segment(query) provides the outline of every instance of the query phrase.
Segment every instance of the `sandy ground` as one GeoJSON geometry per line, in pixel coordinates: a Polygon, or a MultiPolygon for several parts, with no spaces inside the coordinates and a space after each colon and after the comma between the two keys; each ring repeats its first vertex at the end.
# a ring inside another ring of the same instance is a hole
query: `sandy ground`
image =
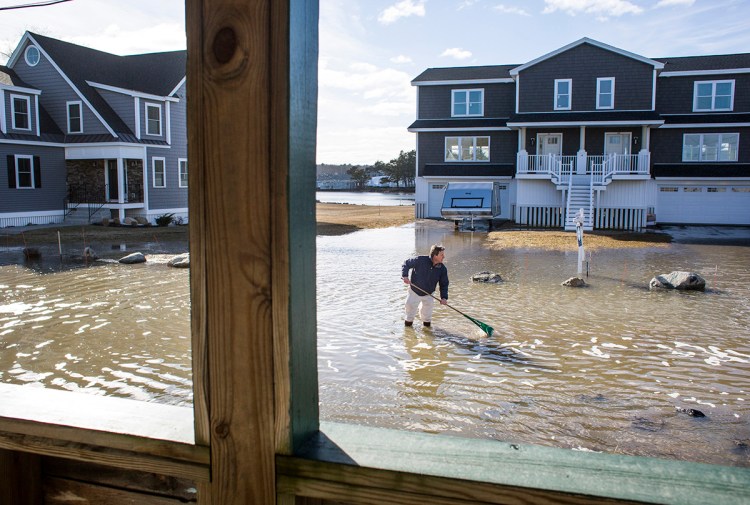
{"type": "Polygon", "coordinates": [[[390,227],[403,225],[414,221],[414,206],[372,206],[326,203],[318,203],[316,208],[317,228],[317,235],[340,235],[361,229],[390,227]]]}
{"type": "MultiPolygon", "coordinates": [[[[492,250],[513,249],[525,249],[572,251],[578,250],[574,232],[566,232],[558,230],[503,230],[489,233],[487,242],[492,250]]],[[[586,250],[592,251],[604,249],[623,248],[668,247],[672,239],[668,234],[651,232],[641,233],[607,232],[598,231],[584,233],[583,242],[586,250]]]]}

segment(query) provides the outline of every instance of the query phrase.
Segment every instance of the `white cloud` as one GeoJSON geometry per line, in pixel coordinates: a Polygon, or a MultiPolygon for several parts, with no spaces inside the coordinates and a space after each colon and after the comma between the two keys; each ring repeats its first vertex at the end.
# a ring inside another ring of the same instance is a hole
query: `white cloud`
{"type": "Polygon", "coordinates": [[[695,2],[695,0],[659,0],[659,1],[654,8],[668,7],[675,6],[683,6],[688,7],[692,6],[695,2]]]}
{"type": "Polygon", "coordinates": [[[460,60],[466,59],[472,56],[472,52],[459,48],[447,48],[440,56],[454,57],[453,58],[460,60]]]}
{"type": "Polygon", "coordinates": [[[523,16],[531,16],[528,12],[521,8],[513,6],[507,6],[503,4],[499,4],[494,7],[494,9],[502,13],[509,14],[515,14],[523,16]]]}
{"type": "Polygon", "coordinates": [[[389,24],[394,22],[403,17],[408,17],[414,15],[422,17],[425,16],[426,11],[425,6],[425,0],[420,0],[416,3],[412,0],[402,0],[382,11],[378,17],[378,21],[383,24],[389,24]]]}
{"type": "Polygon", "coordinates": [[[460,11],[464,9],[470,7],[478,2],[478,0],[463,0],[456,9],[460,11]]]}
{"type": "Polygon", "coordinates": [[[412,61],[413,60],[409,57],[404,55],[398,55],[398,56],[391,58],[390,61],[394,63],[399,64],[411,63],[412,61]]]}
{"type": "Polygon", "coordinates": [[[545,0],[545,7],[542,14],[548,14],[553,13],[559,10],[573,16],[580,13],[596,15],[598,19],[605,19],[611,16],[617,17],[626,14],[640,14],[644,9],[626,0],[545,0]]]}
{"type": "Polygon", "coordinates": [[[327,128],[323,131],[318,130],[318,145],[317,158],[319,163],[341,164],[345,163],[364,164],[371,164],[378,160],[386,162],[397,157],[400,150],[408,151],[415,149],[416,141],[415,135],[407,131],[406,126],[376,126],[369,125],[350,128],[327,128]],[[345,149],[341,149],[342,139],[345,139],[345,149]]]}

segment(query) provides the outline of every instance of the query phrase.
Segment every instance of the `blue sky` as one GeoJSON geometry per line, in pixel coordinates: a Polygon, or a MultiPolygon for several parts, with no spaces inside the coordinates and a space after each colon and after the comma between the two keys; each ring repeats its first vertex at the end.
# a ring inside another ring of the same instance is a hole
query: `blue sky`
{"type": "MultiPolygon", "coordinates": [[[[415,90],[409,82],[426,68],[435,67],[524,63],[585,36],[648,57],[660,57],[750,52],[750,0],[320,0],[320,30],[318,162],[366,164],[394,159],[400,151],[415,148],[415,135],[405,131],[416,115],[415,90]]],[[[75,0],[49,7],[0,11],[0,51],[14,47],[25,29],[118,54],[127,54],[185,48],[183,0],[75,0]]],[[[0,7],[28,2],[24,0],[0,0],[0,7]]]]}

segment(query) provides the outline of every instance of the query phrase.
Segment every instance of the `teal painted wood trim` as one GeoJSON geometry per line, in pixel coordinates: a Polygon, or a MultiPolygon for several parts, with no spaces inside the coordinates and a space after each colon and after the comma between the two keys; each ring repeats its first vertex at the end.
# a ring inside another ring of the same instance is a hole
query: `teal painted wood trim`
{"type": "Polygon", "coordinates": [[[584,452],[539,446],[411,432],[336,423],[321,422],[321,431],[299,456],[304,458],[378,469],[561,492],[597,497],[665,504],[700,505],[711,503],[726,505],[750,504],[750,469],[651,458],[584,452]]]}

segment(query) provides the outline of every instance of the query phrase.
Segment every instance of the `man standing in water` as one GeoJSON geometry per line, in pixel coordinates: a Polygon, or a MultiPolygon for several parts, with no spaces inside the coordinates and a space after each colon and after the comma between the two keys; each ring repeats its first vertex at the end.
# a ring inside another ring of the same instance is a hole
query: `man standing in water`
{"type": "Polygon", "coordinates": [[[449,283],[447,269],[443,263],[445,258],[444,247],[437,245],[432,245],[429,256],[418,256],[406,260],[402,266],[402,279],[404,283],[410,286],[405,304],[405,326],[412,326],[414,318],[421,303],[420,317],[425,327],[430,327],[433,308],[433,299],[431,295],[440,283],[440,303],[446,306],[448,299],[448,287],[449,283]],[[412,270],[411,279],[409,277],[409,270],[412,270]]]}

